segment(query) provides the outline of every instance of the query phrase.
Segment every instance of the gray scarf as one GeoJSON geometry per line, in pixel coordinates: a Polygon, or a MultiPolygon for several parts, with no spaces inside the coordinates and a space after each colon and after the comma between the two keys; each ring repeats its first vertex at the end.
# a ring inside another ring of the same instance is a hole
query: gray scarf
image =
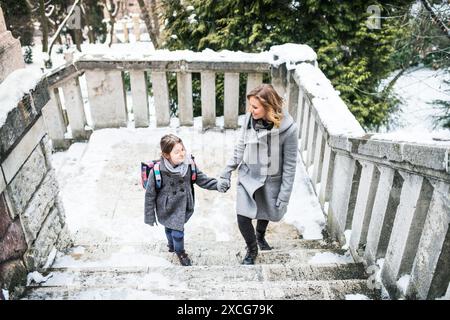
{"type": "Polygon", "coordinates": [[[186,175],[189,165],[188,158],[186,157],[184,161],[180,164],[174,167],[170,162],[170,161],[163,157],[164,165],[168,171],[172,173],[179,174],[183,177],[186,175]]]}

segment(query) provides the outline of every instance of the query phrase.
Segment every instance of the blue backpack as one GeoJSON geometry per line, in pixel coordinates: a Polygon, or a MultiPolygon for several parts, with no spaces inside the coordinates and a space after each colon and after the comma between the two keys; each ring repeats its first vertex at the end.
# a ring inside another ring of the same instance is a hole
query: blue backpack
{"type": "MultiPolygon", "coordinates": [[[[143,188],[146,189],[151,170],[153,170],[155,178],[156,185],[156,189],[159,190],[162,185],[162,179],[160,169],[160,160],[154,160],[146,163],[141,162],[141,183],[143,188]]],[[[195,182],[197,178],[197,170],[196,165],[194,160],[194,156],[191,155],[190,167],[191,169],[191,185],[195,182]]]]}

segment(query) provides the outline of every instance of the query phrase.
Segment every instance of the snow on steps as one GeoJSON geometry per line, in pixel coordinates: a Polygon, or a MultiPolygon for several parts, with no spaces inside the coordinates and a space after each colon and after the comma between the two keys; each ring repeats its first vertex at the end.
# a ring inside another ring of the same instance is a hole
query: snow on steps
{"type": "Polygon", "coordinates": [[[230,242],[203,242],[187,243],[186,247],[194,263],[192,267],[180,267],[174,254],[168,253],[164,243],[150,245],[136,244],[112,244],[87,246],[82,250],[75,250],[69,259],[57,261],[44,275],[53,274],[46,282],[39,284],[29,284],[25,299],[344,299],[346,294],[363,294],[374,299],[379,297],[378,292],[367,288],[367,275],[362,264],[351,263],[309,264],[309,260],[316,254],[325,252],[339,254],[343,252],[322,241],[300,240],[272,241],[273,251],[260,252],[256,266],[244,266],[239,264],[245,252],[242,243],[230,242]],[[125,251],[131,255],[142,254],[148,256],[153,260],[166,261],[160,265],[146,265],[145,260],[140,266],[138,261],[118,263],[114,256],[118,252],[122,252],[122,259],[125,251]]]}

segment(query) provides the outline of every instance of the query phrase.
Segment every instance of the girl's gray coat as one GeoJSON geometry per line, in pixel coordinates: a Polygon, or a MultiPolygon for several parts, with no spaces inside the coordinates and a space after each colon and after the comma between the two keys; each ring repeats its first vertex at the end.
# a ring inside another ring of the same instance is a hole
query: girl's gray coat
{"type": "MultiPolygon", "coordinates": [[[[195,201],[191,185],[191,171],[190,167],[184,178],[179,174],[169,172],[165,166],[162,158],[160,164],[160,169],[162,181],[161,189],[157,190],[156,188],[154,175],[152,169],[148,182],[145,195],[145,218],[144,220],[146,224],[154,224],[157,215],[158,222],[168,228],[181,231],[184,231],[184,225],[193,214],[195,201]]],[[[197,180],[194,182],[202,188],[212,190],[217,190],[217,180],[209,177],[197,168],[197,180]]]]}
{"type": "Polygon", "coordinates": [[[292,118],[284,107],[283,112],[284,116],[278,129],[256,131],[250,124],[251,118],[251,113],[247,113],[240,133],[238,142],[235,146],[233,157],[229,160],[226,167],[220,177],[230,179],[232,171],[238,167],[236,210],[237,214],[252,218],[274,221],[279,221],[286,212],[286,206],[282,209],[276,206],[277,199],[287,204],[289,201],[295,176],[298,149],[298,129],[292,118]]]}

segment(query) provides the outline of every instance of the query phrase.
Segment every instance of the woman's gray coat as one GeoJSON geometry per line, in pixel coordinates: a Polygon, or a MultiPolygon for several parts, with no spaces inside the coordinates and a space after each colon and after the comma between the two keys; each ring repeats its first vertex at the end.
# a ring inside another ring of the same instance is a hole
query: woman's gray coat
{"type": "Polygon", "coordinates": [[[256,131],[251,124],[251,113],[247,113],[239,135],[239,139],[235,147],[233,155],[220,177],[230,179],[232,171],[239,166],[238,171],[236,213],[253,219],[261,219],[277,222],[286,214],[286,206],[282,209],[276,206],[277,200],[288,203],[291,195],[296,170],[298,147],[298,128],[289,113],[283,108],[284,116],[278,130],[275,126],[272,130],[262,130],[256,131]]]}
{"type": "MultiPolygon", "coordinates": [[[[190,218],[194,212],[195,198],[193,192],[194,186],[191,186],[191,171],[190,166],[184,177],[179,174],[169,172],[165,166],[161,158],[160,165],[161,178],[162,183],[161,188],[157,191],[154,178],[153,169],[150,173],[145,195],[145,217],[144,221],[147,225],[155,223],[155,212],[159,223],[170,229],[184,231],[184,225],[190,218]]],[[[217,179],[209,177],[197,168],[197,180],[194,182],[202,188],[212,190],[217,190],[217,179]]]]}

